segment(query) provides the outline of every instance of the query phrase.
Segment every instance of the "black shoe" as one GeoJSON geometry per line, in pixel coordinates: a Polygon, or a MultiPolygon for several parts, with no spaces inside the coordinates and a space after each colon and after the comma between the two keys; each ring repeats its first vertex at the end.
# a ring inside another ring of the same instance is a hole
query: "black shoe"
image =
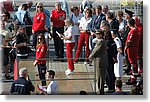
{"type": "Polygon", "coordinates": [[[130,71],[130,69],[128,67],[125,71],[125,73],[129,73],[130,71]]]}
{"type": "Polygon", "coordinates": [[[126,85],[133,85],[137,84],[137,81],[135,80],[130,81],[126,82],[126,85]]]}
{"type": "Polygon", "coordinates": [[[5,79],[8,80],[12,80],[10,79],[14,78],[9,75],[5,75],[5,79]]]}

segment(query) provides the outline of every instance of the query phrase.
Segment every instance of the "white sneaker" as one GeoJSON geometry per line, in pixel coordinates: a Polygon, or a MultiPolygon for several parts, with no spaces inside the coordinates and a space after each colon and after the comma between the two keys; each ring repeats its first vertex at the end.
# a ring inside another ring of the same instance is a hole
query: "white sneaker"
{"type": "Polygon", "coordinates": [[[74,73],[74,72],[69,70],[66,74],[66,75],[70,75],[74,73]]]}
{"type": "Polygon", "coordinates": [[[68,69],[64,72],[66,73],[71,70],[69,69],[68,69]]]}

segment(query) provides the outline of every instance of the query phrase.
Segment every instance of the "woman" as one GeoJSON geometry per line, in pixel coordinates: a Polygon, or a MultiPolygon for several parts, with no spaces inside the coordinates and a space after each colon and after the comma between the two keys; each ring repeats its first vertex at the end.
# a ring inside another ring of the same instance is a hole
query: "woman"
{"type": "Polygon", "coordinates": [[[74,6],[72,10],[73,10],[73,13],[71,17],[71,20],[74,26],[75,30],[75,52],[76,52],[78,44],[78,42],[80,34],[79,26],[81,18],[83,17],[83,14],[79,13],[79,10],[77,6],[74,6]]]}
{"type": "Polygon", "coordinates": [[[113,38],[117,48],[117,54],[116,59],[118,60],[115,61],[114,68],[114,72],[116,79],[121,80],[121,79],[123,75],[123,56],[122,43],[120,39],[119,40],[119,36],[118,38],[116,33],[114,33],[113,29],[111,32],[112,38],[113,38]]]}
{"type": "MultiPolygon", "coordinates": [[[[37,38],[36,53],[36,59],[33,64],[34,64],[35,67],[37,65],[38,67],[38,71],[40,80],[45,80],[46,68],[46,60],[42,60],[42,58],[46,58],[47,49],[47,45],[46,44],[44,35],[41,33],[40,33],[37,38]]],[[[42,86],[46,86],[46,81],[42,81],[42,86]]]]}
{"type": "Polygon", "coordinates": [[[119,23],[119,33],[121,37],[123,36],[123,32],[125,28],[126,24],[126,22],[123,18],[123,11],[118,11],[117,14],[117,19],[119,23]]]}
{"type": "Polygon", "coordinates": [[[78,59],[82,50],[82,48],[85,42],[86,42],[86,57],[87,59],[85,63],[83,64],[85,64],[89,63],[88,58],[90,54],[89,44],[90,30],[91,26],[90,28],[92,21],[92,17],[91,19],[92,13],[93,12],[89,9],[88,8],[85,12],[85,16],[81,18],[81,20],[79,26],[80,32],[80,36],[78,44],[78,47],[76,52],[75,61],[74,60],[75,63],[78,62],[78,59]]]}
{"type": "Polygon", "coordinates": [[[74,30],[75,32],[74,26],[72,26],[72,24],[70,20],[68,19],[66,20],[65,21],[65,25],[67,26],[67,30],[63,33],[65,34],[60,36],[65,40],[66,48],[66,55],[68,59],[68,68],[65,72],[66,76],[67,75],[73,74],[74,68],[73,58],[72,60],[73,56],[72,53],[73,55],[73,51],[72,51],[75,45],[74,32],[75,34],[74,30]]]}
{"type": "Polygon", "coordinates": [[[35,47],[36,48],[37,39],[36,39],[38,35],[38,34],[43,33],[44,35],[45,29],[46,15],[45,16],[43,5],[42,3],[38,3],[36,6],[36,13],[33,19],[32,34],[33,32],[33,44],[35,47]]]}

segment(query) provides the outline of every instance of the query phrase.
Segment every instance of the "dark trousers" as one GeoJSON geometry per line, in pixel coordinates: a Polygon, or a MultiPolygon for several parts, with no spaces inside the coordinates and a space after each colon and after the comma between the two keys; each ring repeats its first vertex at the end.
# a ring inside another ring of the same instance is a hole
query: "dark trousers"
{"type": "Polygon", "coordinates": [[[43,81],[41,81],[42,85],[42,86],[46,86],[46,80],[45,76],[46,72],[46,64],[38,64],[38,67],[39,79],[43,81]]]}
{"type": "Polygon", "coordinates": [[[45,30],[41,30],[43,31],[36,31],[33,35],[33,45],[35,48],[36,50],[37,38],[37,37],[41,32],[44,36],[45,30]]]}
{"type": "Polygon", "coordinates": [[[64,27],[59,28],[53,27],[53,35],[54,43],[55,51],[55,55],[59,58],[64,58],[64,43],[62,39],[56,34],[56,31],[60,33],[61,34],[65,33],[64,32],[64,27]]]}
{"type": "Polygon", "coordinates": [[[115,80],[114,69],[114,65],[113,61],[109,61],[109,65],[106,70],[106,83],[108,87],[108,90],[114,90],[115,92],[115,80]]]}

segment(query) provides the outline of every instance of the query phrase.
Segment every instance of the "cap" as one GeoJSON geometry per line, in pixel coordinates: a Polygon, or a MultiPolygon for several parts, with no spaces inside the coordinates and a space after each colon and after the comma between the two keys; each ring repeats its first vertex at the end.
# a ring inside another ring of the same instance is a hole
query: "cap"
{"type": "Polygon", "coordinates": [[[130,11],[126,9],[125,8],[125,13],[127,13],[132,19],[134,12],[130,11]]]}
{"type": "Polygon", "coordinates": [[[95,33],[97,35],[102,34],[104,37],[104,31],[99,29],[97,29],[95,33]]]}

